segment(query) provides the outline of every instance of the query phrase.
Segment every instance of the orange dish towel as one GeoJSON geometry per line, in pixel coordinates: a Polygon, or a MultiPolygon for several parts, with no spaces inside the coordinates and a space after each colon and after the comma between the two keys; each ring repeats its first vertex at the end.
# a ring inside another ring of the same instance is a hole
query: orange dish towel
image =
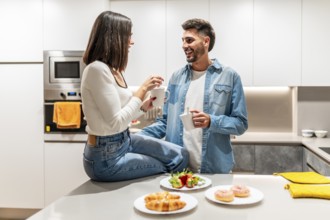
{"type": "Polygon", "coordinates": [[[57,124],[57,128],[62,129],[75,129],[80,128],[81,122],[81,103],[79,102],[56,102],[54,103],[53,122],[57,124]]]}

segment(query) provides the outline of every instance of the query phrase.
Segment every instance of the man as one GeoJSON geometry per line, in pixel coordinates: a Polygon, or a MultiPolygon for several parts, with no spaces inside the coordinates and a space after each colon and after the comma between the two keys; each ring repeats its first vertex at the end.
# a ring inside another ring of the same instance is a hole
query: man
{"type": "Polygon", "coordinates": [[[168,89],[170,96],[164,105],[163,114],[163,118],[159,118],[156,122],[142,130],[140,134],[161,138],[165,137],[166,140],[180,145],[186,148],[190,154],[189,168],[194,172],[209,173],[230,173],[234,164],[234,159],[230,139],[230,135],[241,135],[247,130],[248,126],[246,105],[244,93],[240,77],[234,70],[219,63],[217,59],[210,59],[208,52],[212,50],[215,42],[215,33],[209,22],[201,19],[190,19],[182,24],[184,31],[182,39],[183,44],[183,48],[188,64],[173,74],[169,82],[168,89]],[[187,131],[180,120],[180,116],[188,107],[193,114],[193,122],[195,129],[187,131]]]}

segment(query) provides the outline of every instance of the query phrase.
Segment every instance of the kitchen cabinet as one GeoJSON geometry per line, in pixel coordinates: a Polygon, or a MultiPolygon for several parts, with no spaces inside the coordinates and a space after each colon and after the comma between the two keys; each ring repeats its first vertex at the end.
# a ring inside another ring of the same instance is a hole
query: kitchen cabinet
{"type": "Polygon", "coordinates": [[[43,0],[43,30],[44,50],[85,50],[92,26],[97,16],[103,11],[109,9],[109,0],[100,0],[96,1],[92,0],[55,0],[57,1],[49,0],[43,0]]]}
{"type": "Polygon", "coordinates": [[[130,53],[130,60],[126,71],[129,75],[127,79],[129,85],[140,85],[148,75],[155,73],[162,74],[166,79],[166,83],[174,71],[186,64],[181,42],[182,30],[181,25],[186,19],[198,17],[209,20],[215,29],[217,37],[215,47],[210,53],[210,58],[217,57],[220,62],[233,68],[240,74],[244,86],[301,86],[301,55],[302,51],[301,46],[302,41],[301,28],[301,14],[302,4],[300,0],[277,1],[269,0],[241,0],[237,1],[217,0],[204,1],[194,0],[189,2],[180,0],[138,1],[110,1],[111,10],[117,11],[131,17],[133,22],[135,44],[130,53]],[[144,13],[144,17],[139,16],[144,13]]]}
{"type": "Polygon", "coordinates": [[[42,0],[2,0],[0,3],[0,25],[1,29],[0,42],[0,62],[41,62],[43,58],[42,55],[43,47],[42,42],[42,0]]]}
{"type": "Polygon", "coordinates": [[[268,145],[255,145],[255,174],[270,174],[282,172],[298,172],[303,170],[303,148],[302,146],[268,145]]]}
{"type": "Polygon", "coordinates": [[[330,77],[329,73],[330,69],[329,63],[330,51],[330,27],[329,23],[330,17],[329,10],[330,12],[330,1],[318,0],[303,0],[302,15],[302,49],[302,86],[330,86],[330,77]]]}
{"type": "Polygon", "coordinates": [[[276,172],[288,172],[303,171],[303,150],[302,146],[270,145],[256,145],[232,144],[235,161],[235,165],[233,169],[233,173],[243,173],[266,174],[272,174],[276,172]]]}
{"type": "Polygon", "coordinates": [[[1,107],[0,111],[1,131],[0,160],[1,185],[0,190],[0,207],[7,208],[43,208],[44,204],[44,196],[43,141],[43,64],[0,64],[0,93],[1,107]]]}
{"type": "Polygon", "coordinates": [[[240,0],[236,1],[220,0],[210,0],[210,19],[209,19],[216,33],[216,40],[214,48],[210,53],[210,57],[216,57],[222,63],[231,67],[237,71],[241,77],[242,82],[244,86],[253,86],[253,0],[240,0]]]}
{"type": "MultiPolygon", "coordinates": [[[[135,44],[130,48],[128,65],[126,71],[125,78],[128,85],[140,86],[146,79],[148,77],[156,74],[161,75],[166,79],[166,42],[165,35],[166,31],[165,8],[165,1],[111,1],[110,6],[111,10],[128,16],[133,22],[132,38],[135,44]]],[[[179,35],[177,40],[181,41],[179,35]]]]}
{"type": "MultiPolygon", "coordinates": [[[[209,20],[209,6],[208,2],[197,0],[191,0],[187,5],[187,1],[177,0],[167,1],[166,4],[166,50],[164,50],[166,54],[166,67],[167,79],[169,80],[172,74],[177,70],[181,68],[187,64],[185,55],[182,48],[182,40],[183,30],[181,26],[183,22],[189,19],[197,17],[204,19],[209,20]]],[[[216,44],[218,43],[216,40],[216,44]]]]}
{"type": "Polygon", "coordinates": [[[254,0],[254,46],[253,51],[254,55],[253,60],[254,78],[252,83],[256,86],[299,86],[301,83],[301,44],[302,40],[301,31],[301,0],[273,1],[275,0],[254,0]]]}
{"type": "Polygon", "coordinates": [[[235,159],[235,163],[234,167],[232,171],[235,173],[254,173],[255,171],[255,146],[253,145],[232,145],[233,149],[234,157],[235,159]]]}
{"type": "Polygon", "coordinates": [[[322,158],[316,155],[316,154],[309,150],[305,148],[304,149],[304,171],[312,171],[322,174],[320,175],[330,176],[330,164],[322,159],[322,158]]]}
{"type": "Polygon", "coordinates": [[[83,166],[83,150],[86,143],[62,142],[47,142],[43,145],[45,145],[45,206],[46,206],[57,199],[67,194],[74,189],[89,179],[89,178],[85,173],[83,166]]]}

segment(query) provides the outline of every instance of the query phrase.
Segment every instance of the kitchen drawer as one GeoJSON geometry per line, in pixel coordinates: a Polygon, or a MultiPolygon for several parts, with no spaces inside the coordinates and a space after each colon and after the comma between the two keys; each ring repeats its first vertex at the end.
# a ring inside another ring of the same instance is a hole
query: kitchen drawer
{"type": "Polygon", "coordinates": [[[298,172],[303,170],[303,146],[289,146],[267,145],[255,145],[255,174],[272,174],[276,172],[298,172]]]}
{"type": "Polygon", "coordinates": [[[309,150],[305,148],[304,151],[304,157],[306,165],[306,170],[311,170],[319,173],[326,176],[330,176],[330,164],[325,161],[309,150]]]}
{"type": "Polygon", "coordinates": [[[255,146],[253,145],[233,145],[233,151],[235,160],[235,164],[233,170],[234,173],[246,173],[246,172],[250,173],[254,173],[255,167],[255,146]]]}

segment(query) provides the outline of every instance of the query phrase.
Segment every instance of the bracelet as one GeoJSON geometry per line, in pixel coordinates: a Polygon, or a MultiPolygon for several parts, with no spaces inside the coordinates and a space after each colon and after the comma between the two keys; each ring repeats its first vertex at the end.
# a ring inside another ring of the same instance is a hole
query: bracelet
{"type": "Polygon", "coordinates": [[[144,113],[148,112],[146,111],[141,107],[140,110],[141,111],[144,113]]]}

